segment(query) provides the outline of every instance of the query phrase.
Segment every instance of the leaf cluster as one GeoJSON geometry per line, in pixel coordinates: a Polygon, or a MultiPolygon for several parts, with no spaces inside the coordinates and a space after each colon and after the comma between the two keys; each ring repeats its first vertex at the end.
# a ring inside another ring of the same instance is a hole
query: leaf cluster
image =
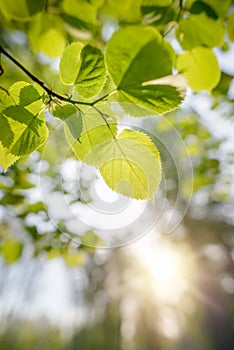
{"type": "Polygon", "coordinates": [[[44,114],[46,110],[64,123],[65,137],[79,160],[98,168],[104,179],[110,188],[124,195],[139,199],[153,198],[160,183],[161,173],[161,162],[158,150],[147,135],[138,131],[125,129],[119,133],[116,114],[109,102],[117,102],[122,109],[131,116],[140,118],[164,114],[177,108],[184,99],[187,84],[195,93],[204,90],[211,92],[220,81],[221,71],[213,47],[223,48],[226,32],[229,40],[233,40],[234,19],[229,0],[221,1],[192,1],[130,0],[117,2],[112,0],[81,0],[45,1],[19,0],[16,8],[13,1],[6,2],[1,0],[3,27],[3,38],[1,45],[1,53],[27,74],[34,84],[18,81],[8,88],[2,86],[0,90],[1,111],[0,124],[0,163],[4,170],[20,158],[31,153],[43,145],[49,136],[44,114]],[[27,44],[36,56],[41,53],[51,58],[60,57],[59,70],[60,83],[65,94],[60,94],[50,88],[24,67],[21,63],[8,53],[7,31],[16,29],[26,34],[27,44]],[[171,39],[176,40],[179,45],[178,50],[170,43],[171,39]],[[107,26],[115,33],[110,35],[107,26]]]}

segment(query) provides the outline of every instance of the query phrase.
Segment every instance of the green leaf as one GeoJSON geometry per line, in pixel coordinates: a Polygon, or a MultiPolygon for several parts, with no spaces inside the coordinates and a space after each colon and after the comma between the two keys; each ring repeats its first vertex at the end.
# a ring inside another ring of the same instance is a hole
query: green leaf
{"type": "Polygon", "coordinates": [[[14,102],[13,96],[10,95],[10,92],[7,91],[3,89],[0,89],[0,112],[7,107],[15,103],[15,100],[14,102]]]}
{"type": "Polygon", "coordinates": [[[89,246],[91,248],[103,246],[105,245],[104,241],[92,231],[86,231],[84,235],[80,236],[81,244],[87,246],[89,246]]]}
{"type": "Polygon", "coordinates": [[[64,0],[62,4],[63,10],[67,15],[73,16],[81,20],[82,21],[92,24],[96,24],[97,22],[97,8],[103,4],[103,1],[99,0],[100,1],[94,1],[78,0],[80,1],[74,0],[64,0]]]}
{"type": "Polygon", "coordinates": [[[35,115],[29,111],[25,108],[20,106],[10,106],[5,109],[2,116],[4,119],[3,130],[1,133],[1,141],[4,146],[14,155],[19,156],[29,154],[42,145],[46,140],[48,136],[48,130],[45,123],[44,118],[42,114],[35,115]],[[11,135],[9,139],[9,135],[11,135]]]}
{"type": "Polygon", "coordinates": [[[53,116],[54,116],[64,121],[68,119],[74,114],[80,113],[79,112],[79,110],[74,105],[70,103],[65,103],[67,104],[60,105],[56,105],[52,112],[53,116]]]}
{"type": "Polygon", "coordinates": [[[84,45],[82,43],[78,42],[73,42],[73,43],[66,47],[61,58],[60,64],[59,69],[60,67],[60,77],[63,83],[68,85],[73,84],[74,84],[77,78],[80,67],[80,54],[82,49],[84,45]]]}
{"type": "Polygon", "coordinates": [[[110,40],[107,46],[106,55],[106,61],[109,72],[120,93],[119,98],[120,102],[126,101],[148,109],[148,113],[142,109],[138,111],[134,106],[129,113],[137,116],[152,115],[152,111],[157,114],[164,113],[177,107],[183,99],[185,90],[185,84],[181,85],[176,83],[177,79],[181,81],[180,78],[170,76],[170,80],[168,77],[172,72],[174,61],[174,52],[170,44],[163,39],[156,29],[149,27],[136,26],[134,27],[125,27],[116,32],[110,40]],[[158,79],[164,77],[165,81],[158,79]]]}
{"type": "Polygon", "coordinates": [[[83,129],[83,121],[81,111],[77,109],[74,105],[73,105],[69,103],[68,104],[62,105],[63,106],[57,105],[53,111],[53,115],[64,121],[72,135],[78,141],[80,137],[83,129]]]}
{"type": "Polygon", "coordinates": [[[157,30],[148,26],[132,26],[122,28],[115,32],[107,45],[106,54],[105,56],[107,68],[112,78],[118,89],[123,89],[132,85],[138,85],[143,82],[156,79],[171,74],[174,63],[175,57],[174,51],[169,43],[163,39],[157,30]]]}
{"type": "Polygon", "coordinates": [[[234,11],[229,17],[227,21],[227,28],[228,36],[231,41],[234,41],[234,11]]]}
{"type": "Polygon", "coordinates": [[[65,47],[65,39],[63,33],[61,33],[59,29],[53,28],[48,29],[48,30],[41,34],[40,39],[39,37],[38,44],[39,50],[46,54],[48,57],[55,58],[61,55],[65,47]]]}
{"type": "Polygon", "coordinates": [[[220,97],[220,95],[224,95],[225,96],[227,95],[231,85],[233,78],[233,76],[222,72],[221,77],[221,78],[218,84],[215,88],[216,89],[212,90],[212,95],[218,97],[220,97]]]}
{"type": "Polygon", "coordinates": [[[69,250],[63,253],[63,257],[68,266],[71,267],[81,266],[85,264],[87,260],[87,258],[86,254],[82,251],[69,251],[69,250]]]}
{"type": "Polygon", "coordinates": [[[88,99],[96,95],[100,92],[104,85],[106,80],[106,72],[103,53],[98,49],[89,45],[87,45],[82,49],[81,54],[81,63],[80,67],[79,72],[76,79],[76,87],[79,94],[84,98],[88,99]]]}
{"type": "Polygon", "coordinates": [[[200,0],[193,2],[191,7],[190,10],[190,14],[199,14],[203,12],[209,17],[210,17],[214,19],[218,19],[218,16],[212,7],[211,7],[207,4],[202,1],[198,1],[200,0]]]}
{"type": "Polygon", "coordinates": [[[215,11],[217,15],[221,17],[225,17],[226,14],[231,3],[231,0],[201,0],[205,3],[211,7],[215,11]]]}
{"type": "Polygon", "coordinates": [[[28,36],[31,44],[35,52],[39,52],[41,51],[49,57],[54,58],[61,56],[63,52],[66,44],[64,24],[62,20],[59,16],[55,16],[49,13],[43,13],[36,16],[35,20],[30,23],[28,31],[28,36]]]}
{"type": "Polygon", "coordinates": [[[15,163],[19,158],[19,156],[16,156],[10,153],[11,152],[0,143],[0,167],[1,165],[6,173],[8,167],[15,163]]]}
{"type": "Polygon", "coordinates": [[[17,261],[20,257],[22,253],[23,248],[23,244],[16,240],[12,238],[8,238],[4,240],[3,243],[0,248],[1,253],[3,257],[8,264],[11,264],[17,261]]]}
{"type": "Polygon", "coordinates": [[[111,17],[115,18],[120,21],[124,21],[126,23],[139,23],[141,20],[141,0],[107,0],[105,3],[104,7],[101,8],[101,13],[108,16],[109,17],[111,17]]]}
{"type": "MultiPolygon", "coordinates": [[[[9,91],[9,95],[4,101],[4,106],[1,112],[0,125],[0,141],[8,153],[18,157],[32,152],[44,143],[48,136],[48,131],[44,120],[44,116],[41,114],[42,102],[40,98],[40,89],[35,88],[29,84],[24,82],[17,82],[10,87],[9,91]]],[[[8,155],[8,159],[10,159],[8,155]]]]}
{"type": "MultiPolygon", "coordinates": [[[[10,99],[8,103],[8,107],[10,105],[14,105],[27,106],[32,103],[38,100],[42,96],[43,90],[42,88],[37,86],[35,87],[28,83],[23,81],[18,81],[11,86],[9,90],[9,95],[10,99]]],[[[40,101],[40,105],[41,107],[41,103],[40,101]]]]}
{"type": "Polygon", "coordinates": [[[30,19],[30,17],[36,14],[37,13],[42,11],[45,5],[45,0],[18,0],[17,3],[13,0],[0,0],[1,9],[4,15],[8,18],[10,18],[22,21],[30,19]]]}
{"type": "MultiPolygon", "coordinates": [[[[148,109],[148,115],[148,116],[152,115],[151,111],[155,112],[153,114],[162,114],[178,107],[178,106],[182,101],[185,95],[186,87],[186,83],[182,76],[169,76],[144,83],[140,86],[132,87],[121,91],[124,96],[127,97],[128,101],[135,105],[137,105],[148,109]]],[[[136,110],[134,116],[142,116],[141,112],[136,110]]],[[[132,110],[131,106],[127,106],[132,110]]],[[[136,108],[134,105],[134,111],[136,108]]],[[[146,113],[144,112],[143,117],[146,113]]],[[[128,111],[130,114],[132,113],[128,111]]],[[[121,101],[121,95],[120,98],[121,101]]]]}
{"type": "Polygon", "coordinates": [[[101,157],[100,172],[109,187],[113,190],[124,195],[137,199],[145,199],[150,198],[152,201],[155,193],[159,186],[161,178],[161,166],[160,157],[157,149],[148,136],[140,132],[132,130],[123,130],[117,138],[110,141],[102,148],[101,157]]]}
{"type": "Polygon", "coordinates": [[[151,6],[166,7],[171,5],[173,1],[174,0],[143,0],[142,2],[142,6],[151,6]]]}
{"type": "Polygon", "coordinates": [[[97,104],[97,108],[99,109],[103,116],[91,107],[83,108],[82,115],[83,113],[83,131],[78,141],[67,127],[65,127],[65,135],[75,154],[79,160],[83,161],[88,164],[97,166],[100,162],[100,158],[99,153],[105,143],[109,140],[113,139],[117,132],[117,123],[112,111],[108,105],[102,104],[97,104]]]}
{"type": "Polygon", "coordinates": [[[197,46],[201,46],[212,47],[221,46],[223,41],[224,32],[224,28],[220,19],[215,20],[209,17],[204,13],[197,15],[191,15],[187,18],[180,20],[179,27],[177,31],[177,36],[180,43],[182,47],[186,50],[190,49],[197,46]]]}
{"type": "Polygon", "coordinates": [[[82,43],[77,42],[73,43],[66,48],[61,59],[60,64],[60,77],[64,84],[75,84],[78,92],[82,97],[88,99],[96,95],[100,92],[104,85],[106,80],[106,71],[104,61],[104,57],[101,51],[98,49],[89,45],[83,47],[82,43]]]}
{"type": "Polygon", "coordinates": [[[178,55],[177,64],[177,68],[180,73],[187,79],[188,84],[193,90],[197,92],[203,90],[211,91],[218,83],[220,79],[221,74],[218,62],[216,57],[212,50],[207,48],[201,47],[197,47],[195,48],[178,55]]]}
{"type": "Polygon", "coordinates": [[[15,83],[10,87],[7,102],[5,100],[5,107],[8,107],[14,105],[18,105],[22,107],[26,107],[30,109],[30,105],[33,106],[38,108],[38,111],[40,111],[42,104],[41,97],[42,99],[43,93],[44,93],[42,88],[37,86],[38,87],[35,87],[28,83],[23,81],[19,81],[15,83]]]}

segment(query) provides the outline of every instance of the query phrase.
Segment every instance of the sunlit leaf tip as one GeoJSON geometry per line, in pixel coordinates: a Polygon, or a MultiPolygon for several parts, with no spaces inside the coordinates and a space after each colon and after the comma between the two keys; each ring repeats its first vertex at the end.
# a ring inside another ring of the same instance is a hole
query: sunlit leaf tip
{"type": "Polygon", "coordinates": [[[153,202],[155,193],[159,186],[161,178],[161,164],[159,152],[148,136],[141,132],[133,130],[124,130],[117,136],[116,140],[112,140],[103,147],[101,155],[101,164],[99,168],[100,172],[108,186],[113,190],[125,196],[137,199],[149,199],[153,202]]]}

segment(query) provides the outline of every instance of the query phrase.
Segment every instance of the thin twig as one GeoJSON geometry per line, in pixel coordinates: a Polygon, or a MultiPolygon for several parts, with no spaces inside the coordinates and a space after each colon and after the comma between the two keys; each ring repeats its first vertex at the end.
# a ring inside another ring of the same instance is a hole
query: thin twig
{"type": "Polygon", "coordinates": [[[25,68],[25,67],[12,56],[1,46],[0,47],[0,52],[4,55],[10,60],[19,68],[33,81],[42,87],[50,97],[54,97],[62,101],[68,102],[72,104],[93,106],[98,102],[102,100],[103,100],[109,96],[109,94],[107,94],[100,98],[92,102],[88,102],[76,100],[74,100],[68,97],[66,97],[55,92],[51,89],[46,86],[44,82],[39,79],[25,68]]]}

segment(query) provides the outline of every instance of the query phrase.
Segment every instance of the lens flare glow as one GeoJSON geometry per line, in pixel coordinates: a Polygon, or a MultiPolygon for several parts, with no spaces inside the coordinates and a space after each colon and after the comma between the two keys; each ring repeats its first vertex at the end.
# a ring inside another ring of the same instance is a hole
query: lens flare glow
{"type": "Polygon", "coordinates": [[[146,269],[148,275],[154,291],[157,297],[165,301],[175,303],[179,301],[187,287],[186,278],[186,270],[185,261],[182,259],[185,258],[181,255],[171,247],[167,246],[158,246],[157,248],[153,249],[147,251],[144,258],[143,264],[146,269]]]}

